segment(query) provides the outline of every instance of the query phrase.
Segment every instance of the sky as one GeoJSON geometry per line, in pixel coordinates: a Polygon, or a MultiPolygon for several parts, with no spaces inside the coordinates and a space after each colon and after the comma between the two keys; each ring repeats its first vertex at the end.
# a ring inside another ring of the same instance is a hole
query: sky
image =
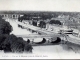
{"type": "Polygon", "coordinates": [[[10,10],[14,11],[18,10],[19,11],[60,11],[73,12],[80,12],[80,0],[0,0],[0,11],[7,10],[8,10],[12,11],[10,10]]]}

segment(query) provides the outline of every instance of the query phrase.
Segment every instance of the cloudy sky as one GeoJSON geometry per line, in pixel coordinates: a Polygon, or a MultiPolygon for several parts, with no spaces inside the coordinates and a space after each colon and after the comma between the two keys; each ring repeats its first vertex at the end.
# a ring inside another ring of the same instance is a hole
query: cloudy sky
{"type": "Polygon", "coordinates": [[[18,10],[31,11],[71,11],[76,12],[74,11],[80,12],[80,0],[0,0],[0,10],[18,10]]]}

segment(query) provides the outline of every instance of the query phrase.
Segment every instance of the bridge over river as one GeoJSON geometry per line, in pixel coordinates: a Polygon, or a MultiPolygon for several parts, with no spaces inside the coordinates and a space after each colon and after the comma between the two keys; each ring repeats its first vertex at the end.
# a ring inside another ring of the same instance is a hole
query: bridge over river
{"type": "Polygon", "coordinates": [[[15,35],[18,37],[29,38],[46,38],[57,37],[61,37],[58,35],[51,35],[53,34],[47,35],[43,35],[33,34],[29,34],[27,35],[15,35]]]}

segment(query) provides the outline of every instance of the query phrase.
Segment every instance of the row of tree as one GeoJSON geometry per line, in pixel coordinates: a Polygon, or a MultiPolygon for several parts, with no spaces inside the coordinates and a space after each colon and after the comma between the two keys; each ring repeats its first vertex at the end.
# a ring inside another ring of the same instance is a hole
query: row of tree
{"type": "Polygon", "coordinates": [[[47,14],[41,13],[43,14],[25,14],[17,19],[20,21],[25,20],[40,20],[43,19],[41,20],[51,19],[53,16],[51,14],[47,14]]]}
{"type": "MultiPolygon", "coordinates": [[[[58,20],[52,20],[48,23],[51,24],[55,24],[62,25],[62,23],[58,20]]],[[[38,26],[42,28],[46,28],[46,22],[42,21],[40,21],[38,26]]],[[[39,21],[32,21],[32,25],[35,26],[37,26],[37,22],[39,21]]]]}

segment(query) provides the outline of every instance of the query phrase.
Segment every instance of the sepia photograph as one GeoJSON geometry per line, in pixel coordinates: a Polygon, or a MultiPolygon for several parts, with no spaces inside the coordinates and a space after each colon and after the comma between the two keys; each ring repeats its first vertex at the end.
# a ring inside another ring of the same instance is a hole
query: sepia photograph
{"type": "Polygon", "coordinates": [[[80,6],[80,0],[0,0],[0,59],[80,59],[80,6]]]}

